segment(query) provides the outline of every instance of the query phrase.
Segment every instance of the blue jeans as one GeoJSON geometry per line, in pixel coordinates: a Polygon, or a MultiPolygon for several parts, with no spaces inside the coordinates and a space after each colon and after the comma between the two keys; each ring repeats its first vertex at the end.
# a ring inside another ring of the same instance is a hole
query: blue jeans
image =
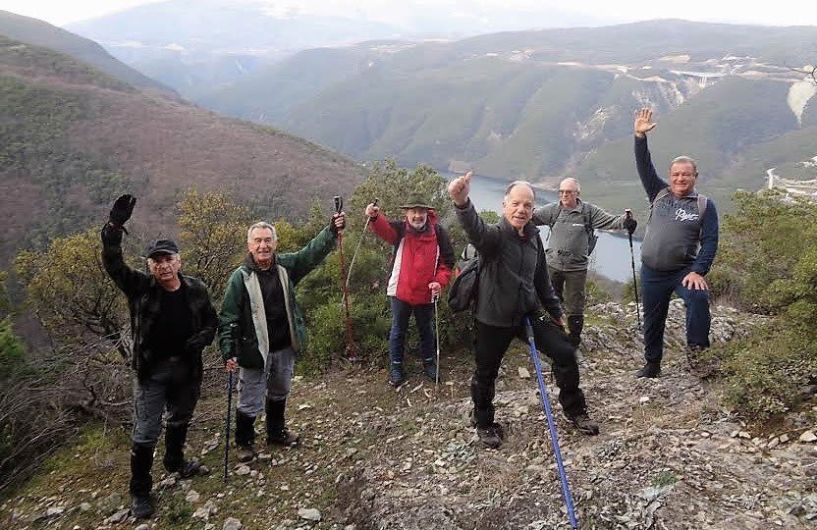
{"type": "Polygon", "coordinates": [[[421,356],[424,362],[433,361],[435,352],[435,340],[433,327],[434,305],[430,304],[411,305],[394,297],[390,297],[393,319],[389,339],[390,359],[392,364],[402,364],[405,340],[410,316],[414,314],[421,342],[421,356]]]}
{"type": "Polygon", "coordinates": [[[683,299],[686,310],[686,338],[688,346],[710,347],[709,336],[711,320],[709,308],[709,291],[687,289],[680,282],[689,273],[690,269],[668,272],[654,270],[642,264],[641,277],[644,318],[645,359],[650,362],[660,363],[663,355],[663,339],[669,303],[673,292],[683,299]]]}

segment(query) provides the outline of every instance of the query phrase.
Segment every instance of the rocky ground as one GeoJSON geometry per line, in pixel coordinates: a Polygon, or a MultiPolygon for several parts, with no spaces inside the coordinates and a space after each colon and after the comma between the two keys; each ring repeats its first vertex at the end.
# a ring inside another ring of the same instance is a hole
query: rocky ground
{"type": "MultiPolygon", "coordinates": [[[[498,451],[481,447],[468,423],[470,361],[464,356],[443,356],[444,383],[438,387],[419,376],[419,365],[406,385],[397,391],[385,385],[386,371],[356,368],[334,371],[321,380],[297,379],[290,404],[291,426],[300,431],[304,442],[299,448],[269,451],[246,467],[231,458],[226,486],[221,475],[224,397],[212,396],[201,403],[189,451],[200,455],[213,472],[208,476],[183,481],[161,474],[159,461],[154,467],[158,513],[147,523],[135,523],[127,514],[128,440],[121,429],[90,428],[78,443],[54,458],[35,479],[5,496],[0,507],[0,524],[3,528],[136,529],[320,529],[369,530],[570,529],[532,365],[526,347],[518,342],[506,358],[497,391],[497,418],[506,428],[506,442],[498,451]]],[[[557,419],[562,454],[576,506],[580,529],[722,529],[815,528],[817,517],[817,399],[773,425],[750,429],[718,404],[717,389],[691,371],[682,349],[683,309],[677,301],[672,306],[662,378],[638,381],[632,375],[642,362],[633,306],[595,305],[583,346],[582,375],[592,414],[601,423],[601,436],[585,437],[572,430],[559,412],[557,419]]],[[[757,321],[722,306],[714,312],[713,336],[717,342],[745,332],[757,321]]],[[[545,374],[552,402],[556,404],[555,383],[545,374]]]]}

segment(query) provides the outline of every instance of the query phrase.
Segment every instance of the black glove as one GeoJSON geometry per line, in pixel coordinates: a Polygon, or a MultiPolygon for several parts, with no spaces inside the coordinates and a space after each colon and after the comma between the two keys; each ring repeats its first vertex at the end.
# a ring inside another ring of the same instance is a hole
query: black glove
{"type": "Polygon", "coordinates": [[[122,241],[124,228],[112,226],[111,224],[106,223],[103,227],[101,233],[101,238],[105,246],[120,246],[122,241]]]}
{"type": "Polygon", "coordinates": [[[128,221],[132,214],[136,202],[136,198],[128,193],[119,197],[114,203],[109,215],[109,223],[115,227],[124,229],[124,223],[128,221]]]}
{"type": "Polygon", "coordinates": [[[340,213],[335,213],[330,220],[329,226],[331,231],[336,236],[340,230],[345,228],[345,216],[340,213]],[[340,227],[336,226],[335,221],[338,217],[343,217],[343,221],[340,227]]]}
{"type": "Polygon", "coordinates": [[[624,219],[623,226],[627,231],[631,236],[635,231],[637,227],[637,221],[633,218],[631,217],[624,219]]]}

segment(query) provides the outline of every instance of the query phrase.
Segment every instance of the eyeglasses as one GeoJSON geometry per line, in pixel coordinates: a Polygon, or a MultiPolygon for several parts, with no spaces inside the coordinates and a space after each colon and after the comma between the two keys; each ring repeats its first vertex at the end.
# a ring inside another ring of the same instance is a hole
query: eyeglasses
{"type": "Polygon", "coordinates": [[[577,193],[577,190],[561,190],[561,189],[557,191],[560,194],[566,194],[568,195],[577,193]]]}

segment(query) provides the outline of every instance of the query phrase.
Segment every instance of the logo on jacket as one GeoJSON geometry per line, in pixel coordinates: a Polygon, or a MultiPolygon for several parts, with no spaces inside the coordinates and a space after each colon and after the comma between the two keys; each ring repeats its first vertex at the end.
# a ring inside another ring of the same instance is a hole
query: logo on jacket
{"type": "Polygon", "coordinates": [[[678,208],[675,212],[675,220],[683,222],[692,221],[696,221],[699,217],[698,213],[688,213],[684,208],[678,208]]]}

